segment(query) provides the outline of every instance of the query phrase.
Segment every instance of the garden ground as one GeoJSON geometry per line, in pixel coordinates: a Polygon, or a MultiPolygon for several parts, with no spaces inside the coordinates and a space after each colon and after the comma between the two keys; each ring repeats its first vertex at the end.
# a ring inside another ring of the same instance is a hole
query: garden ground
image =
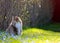
{"type": "Polygon", "coordinates": [[[24,30],[23,31],[21,36],[18,36],[12,37],[9,35],[6,36],[5,32],[0,32],[0,43],[60,43],[60,31],[59,33],[60,29],[60,24],[59,23],[57,24],[52,24],[39,28],[28,28],[24,30]]]}

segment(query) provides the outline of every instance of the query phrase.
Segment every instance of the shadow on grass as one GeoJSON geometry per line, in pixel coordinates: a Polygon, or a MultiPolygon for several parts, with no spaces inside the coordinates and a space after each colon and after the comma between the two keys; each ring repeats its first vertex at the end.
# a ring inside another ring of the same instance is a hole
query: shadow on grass
{"type": "Polygon", "coordinates": [[[51,23],[43,26],[39,26],[38,28],[46,30],[50,30],[56,32],[60,32],[60,23],[51,23]]]}

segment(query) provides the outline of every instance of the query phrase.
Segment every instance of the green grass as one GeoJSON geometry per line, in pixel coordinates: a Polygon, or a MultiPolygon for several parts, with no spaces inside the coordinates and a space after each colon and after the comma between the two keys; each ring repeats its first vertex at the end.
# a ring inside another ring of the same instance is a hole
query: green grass
{"type": "Polygon", "coordinates": [[[50,24],[43,26],[41,26],[39,27],[45,30],[50,30],[56,32],[60,32],[60,23],[50,23],[50,24]]]}
{"type": "MultiPolygon", "coordinates": [[[[0,43],[4,43],[2,42],[7,43],[34,43],[32,42],[37,43],[60,43],[60,33],[51,31],[49,31],[41,29],[33,28],[29,28],[31,29],[24,30],[22,36],[18,36],[17,38],[10,37],[12,36],[6,37],[6,39],[4,40],[0,40],[0,43]]],[[[4,36],[4,35],[3,34],[3,36],[4,36]]],[[[1,35],[1,37],[2,37],[2,36],[1,35]]]]}
{"type": "Polygon", "coordinates": [[[54,32],[59,29],[60,26],[59,25],[57,26],[57,24],[56,24],[55,25],[53,24],[53,25],[49,25],[42,28],[42,27],[41,28],[28,28],[23,30],[22,35],[21,36],[18,36],[14,38],[9,35],[7,35],[7,37],[4,40],[2,39],[5,36],[5,32],[0,32],[0,33],[3,33],[0,35],[0,43],[60,43],[60,32],[54,32]],[[50,28],[52,28],[50,31],[50,28]],[[54,28],[52,28],[53,26],[54,28]],[[47,27],[47,30],[46,30],[47,27]],[[44,28],[45,28],[45,29],[44,28]],[[48,28],[49,28],[49,29],[48,28]],[[55,29],[55,30],[54,30],[55,29]],[[52,30],[52,31],[51,31],[52,30]]]}

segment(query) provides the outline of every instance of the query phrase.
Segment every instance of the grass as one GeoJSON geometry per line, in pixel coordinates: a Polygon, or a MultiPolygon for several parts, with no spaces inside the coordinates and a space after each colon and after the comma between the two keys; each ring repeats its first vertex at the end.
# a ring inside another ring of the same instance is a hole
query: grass
{"type": "Polygon", "coordinates": [[[45,30],[50,30],[56,32],[60,32],[60,23],[50,23],[50,24],[43,26],[41,26],[39,27],[45,30]]]}
{"type": "Polygon", "coordinates": [[[56,25],[53,24],[53,25],[45,26],[45,27],[41,27],[41,28],[27,28],[27,29],[23,30],[22,35],[21,36],[17,36],[14,38],[14,37],[12,37],[10,35],[7,35],[7,37],[3,37],[6,36],[5,32],[0,32],[0,33],[3,33],[0,35],[0,43],[60,43],[60,32],[55,32],[55,30],[58,30],[59,29],[59,26],[57,26],[57,24],[56,25]],[[49,29],[46,30],[46,28],[49,28],[49,29]],[[53,26],[54,28],[52,28],[53,26]],[[50,28],[52,28],[52,29],[50,29],[50,28]],[[49,28],[49,27],[51,27],[49,28]],[[45,28],[45,29],[44,28],[45,28]],[[53,29],[53,30],[52,29],[53,29]],[[54,29],[55,29],[55,30],[54,29]],[[52,30],[52,31],[51,30],[52,30]]]}

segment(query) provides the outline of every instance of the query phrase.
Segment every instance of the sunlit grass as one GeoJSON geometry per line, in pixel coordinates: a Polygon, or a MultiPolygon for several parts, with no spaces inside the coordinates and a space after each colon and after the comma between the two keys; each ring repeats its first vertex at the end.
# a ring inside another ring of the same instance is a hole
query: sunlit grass
{"type": "Polygon", "coordinates": [[[36,28],[29,28],[25,30],[23,30],[22,35],[23,36],[17,36],[16,38],[10,37],[12,36],[7,36],[4,41],[2,38],[5,34],[5,32],[2,32],[4,33],[0,35],[0,43],[60,43],[60,33],[59,32],[55,32],[47,30],[40,29],[36,28]]]}

